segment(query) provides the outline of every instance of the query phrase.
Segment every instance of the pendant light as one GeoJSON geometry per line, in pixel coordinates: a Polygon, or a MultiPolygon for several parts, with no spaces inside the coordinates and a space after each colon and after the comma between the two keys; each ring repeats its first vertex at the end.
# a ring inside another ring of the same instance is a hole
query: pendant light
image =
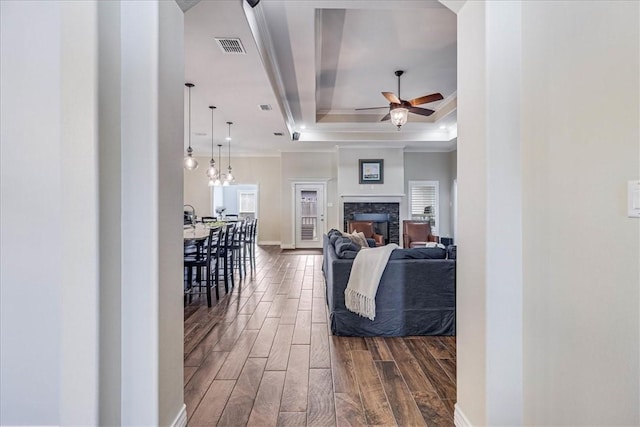
{"type": "Polygon", "coordinates": [[[214,106],[208,106],[211,110],[212,114],[212,121],[211,144],[211,154],[210,165],[206,172],[209,179],[208,185],[212,187],[215,183],[215,179],[217,176],[218,172],[215,166],[214,153],[214,148],[213,125],[213,110],[217,108],[214,106]]]}
{"type": "Polygon", "coordinates": [[[228,171],[223,185],[228,185],[235,180],[232,174],[232,168],[230,162],[230,158],[231,132],[231,128],[232,122],[227,122],[228,126],[228,135],[227,140],[229,145],[228,156],[228,171]]]}
{"type": "MultiPolygon", "coordinates": [[[[213,183],[213,186],[219,186],[221,185],[220,174],[219,172],[218,172],[213,183]]],[[[218,144],[219,157],[219,161],[221,161],[221,150],[222,144],[218,144]]]]}
{"type": "Polygon", "coordinates": [[[187,155],[184,159],[184,168],[188,170],[193,170],[198,167],[198,163],[196,159],[192,155],[193,151],[191,147],[191,89],[195,85],[191,83],[186,83],[185,85],[189,90],[189,104],[188,117],[188,139],[189,143],[187,151],[187,155]]]}

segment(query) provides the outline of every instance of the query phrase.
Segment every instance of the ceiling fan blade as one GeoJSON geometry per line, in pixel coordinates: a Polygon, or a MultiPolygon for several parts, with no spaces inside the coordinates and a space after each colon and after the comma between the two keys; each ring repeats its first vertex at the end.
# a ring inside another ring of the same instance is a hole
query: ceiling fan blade
{"type": "Polygon", "coordinates": [[[410,107],[409,110],[409,112],[425,116],[429,116],[433,114],[436,111],[432,110],[418,107],[410,107]]]}
{"type": "Polygon", "coordinates": [[[408,102],[413,106],[421,105],[424,104],[437,101],[444,99],[441,93],[434,93],[433,94],[427,95],[421,97],[415,98],[409,101],[408,102]]]}
{"type": "Polygon", "coordinates": [[[363,110],[383,109],[387,109],[390,107],[386,106],[383,106],[385,107],[375,107],[361,108],[357,108],[355,109],[356,111],[363,110]]]}
{"type": "Polygon", "coordinates": [[[379,121],[385,121],[390,120],[390,113],[388,113],[379,121]]]}
{"type": "Polygon", "coordinates": [[[400,100],[394,93],[390,92],[382,92],[382,95],[391,103],[400,104],[401,102],[400,100]]]}

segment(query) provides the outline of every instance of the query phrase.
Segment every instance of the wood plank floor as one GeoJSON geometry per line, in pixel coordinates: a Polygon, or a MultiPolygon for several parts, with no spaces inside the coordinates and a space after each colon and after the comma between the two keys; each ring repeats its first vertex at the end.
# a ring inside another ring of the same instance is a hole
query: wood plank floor
{"type": "Polygon", "coordinates": [[[360,338],[331,336],[328,325],[321,252],[283,252],[277,247],[259,247],[255,271],[241,281],[236,275],[236,286],[226,295],[222,285],[220,299],[209,309],[204,298],[196,296],[185,308],[184,325],[184,396],[190,426],[358,426],[403,425],[452,426],[456,389],[456,350],[455,337],[360,338]]]}

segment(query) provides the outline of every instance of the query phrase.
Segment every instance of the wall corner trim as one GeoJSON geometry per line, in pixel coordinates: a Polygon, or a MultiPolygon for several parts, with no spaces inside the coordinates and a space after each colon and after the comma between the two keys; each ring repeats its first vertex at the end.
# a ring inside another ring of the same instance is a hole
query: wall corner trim
{"type": "Polygon", "coordinates": [[[456,427],[472,427],[472,424],[464,414],[462,410],[458,404],[456,402],[455,406],[454,415],[454,423],[456,427]]]}
{"type": "Polygon", "coordinates": [[[174,420],[171,425],[171,427],[186,427],[187,423],[187,419],[186,404],[183,404],[179,412],[174,420]]]}
{"type": "Polygon", "coordinates": [[[258,244],[260,246],[264,245],[267,246],[278,246],[282,243],[279,241],[268,241],[264,240],[266,241],[259,241],[258,244]]]}

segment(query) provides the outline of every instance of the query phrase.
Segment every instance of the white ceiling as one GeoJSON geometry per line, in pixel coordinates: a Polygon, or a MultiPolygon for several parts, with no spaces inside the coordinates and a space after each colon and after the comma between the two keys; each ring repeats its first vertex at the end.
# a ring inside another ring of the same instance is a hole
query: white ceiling
{"type": "Polygon", "coordinates": [[[335,146],[402,146],[414,151],[449,151],[456,146],[456,16],[436,0],[405,1],[401,0],[362,1],[358,0],[262,0],[254,10],[240,0],[182,2],[185,9],[185,80],[197,85],[192,89],[192,145],[196,154],[209,156],[211,147],[211,111],[207,106],[215,104],[213,130],[214,144],[222,143],[226,152],[227,121],[232,121],[232,154],[272,155],[282,151],[334,150],[335,146]],[[408,123],[398,132],[389,121],[379,122],[389,109],[354,111],[361,107],[380,107],[388,105],[380,91],[397,92],[397,79],[393,71],[403,69],[401,95],[404,100],[436,92],[441,92],[446,99],[422,106],[437,111],[428,117],[410,114],[408,123]],[[214,37],[236,37],[241,39],[247,55],[224,54],[215,42],[214,37]],[[271,104],[272,111],[260,111],[259,104],[271,104]],[[292,132],[300,132],[300,141],[292,141],[292,132]],[[274,136],[273,132],[282,132],[284,136],[274,136]]]}

